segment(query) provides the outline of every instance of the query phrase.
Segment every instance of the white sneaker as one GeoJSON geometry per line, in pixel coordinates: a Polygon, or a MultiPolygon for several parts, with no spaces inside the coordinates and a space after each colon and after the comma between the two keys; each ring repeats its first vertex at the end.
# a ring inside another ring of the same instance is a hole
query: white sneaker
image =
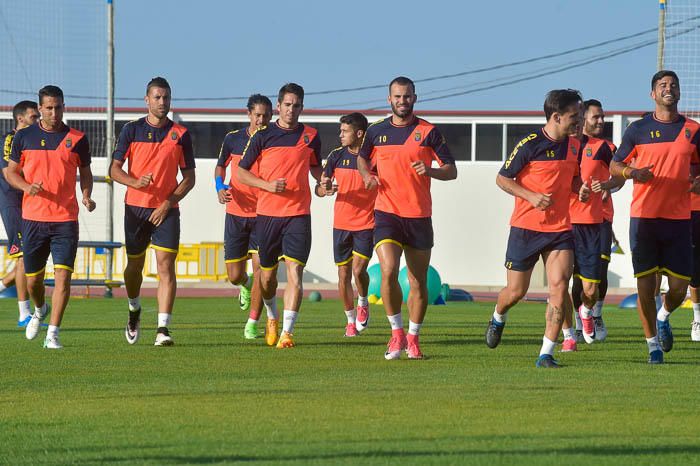
{"type": "Polygon", "coordinates": [[[165,327],[159,327],[157,330],[156,340],[155,341],[154,346],[173,346],[174,342],[169,333],[168,329],[165,327]]]}
{"type": "Polygon", "coordinates": [[[700,342],[700,322],[694,321],[693,321],[691,325],[691,341],[700,342]]]}
{"type": "Polygon", "coordinates": [[[40,330],[41,324],[48,314],[48,309],[46,314],[42,316],[36,311],[35,311],[26,327],[25,331],[25,335],[28,340],[34,340],[38,335],[40,330]]]}
{"type": "Polygon", "coordinates": [[[62,349],[63,347],[60,342],[58,336],[58,335],[52,337],[47,335],[44,340],[43,347],[47,349],[62,349]]]}

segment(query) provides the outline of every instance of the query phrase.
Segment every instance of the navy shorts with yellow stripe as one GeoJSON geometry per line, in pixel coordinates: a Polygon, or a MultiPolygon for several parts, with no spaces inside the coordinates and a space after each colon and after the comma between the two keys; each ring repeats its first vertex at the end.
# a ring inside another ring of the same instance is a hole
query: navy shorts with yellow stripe
{"type": "Polygon", "coordinates": [[[574,239],[571,230],[560,232],[542,232],[511,226],[506,253],[505,267],[511,270],[523,272],[531,270],[535,265],[543,253],[555,250],[574,250],[574,239]]]}
{"type": "Polygon", "coordinates": [[[255,224],[255,233],[258,243],[258,250],[260,265],[263,269],[272,269],[278,264],[279,260],[289,260],[305,266],[310,253],[312,236],[310,215],[304,215],[285,217],[277,217],[258,215],[255,224]]]}
{"type": "Polygon", "coordinates": [[[574,238],[575,254],[574,259],[574,276],[588,282],[599,283],[601,280],[601,258],[600,249],[602,224],[572,224],[572,231],[574,238]]]}
{"type": "Polygon", "coordinates": [[[610,262],[611,260],[612,247],[613,235],[612,223],[606,220],[605,219],[601,225],[600,234],[600,251],[601,259],[610,262]]]}
{"type": "Polygon", "coordinates": [[[407,246],[415,249],[424,250],[428,250],[432,248],[434,244],[434,236],[431,217],[417,218],[408,218],[377,210],[375,210],[375,217],[374,240],[375,247],[388,242],[396,244],[402,247],[407,246]]]}
{"type": "Polygon", "coordinates": [[[352,261],[352,256],[357,256],[363,259],[369,260],[372,256],[373,244],[373,229],[368,229],[356,231],[352,231],[333,228],[333,244],[334,258],[335,262],[338,266],[347,264],[352,261]]]}
{"type": "Polygon", "coordinates": [[[171,208],[162,223],[157,227],[148,220],[155,209],[133,206],[126,204],[124,224],[125,232],[125,246],[128,257],[137,257],[145,254],[150,243],[154,249],[175,253],[178,252],[180,237],[180,213],[179,208],[171,208]]]}
{"type": "Polygon", "coordinates": [[[242,217],[227,213],[225,221],[224,242],[225,262],[230,263],[244,261],[250,258],[250,254],[257,253],[258,245],[255,239],[255,229],[256,217],[242,217]]]}
{"type": "Polygon", "coordinates": [[[73,221],[61,222],[47,222],[33,221],[24,219],[22,226],[24,249],[24,258],[25,272],[27,276],[37,275],[44,271],[49,255],[51,255],[55,269],[65,269],[73,271],[78,246],[79,232],[78,222],[73,221]]]}
{"type": "Polygon", "coordinates": [[[632,253],[632,260],[635,277],[642,277],[658,271],[680,278],[690,280],[693,269],[693,259],[691,225],[691,219],[685,220],[655,218],[630,218],[630,242],[632,253]]]}
{"type": "Polygon", "coordinates": [[[22,247],[22,236],[21,232],[22,224],[22,214],[20,206],[10,205],[1,207],[0,212],[7,236],[8,240],[7,252],[10,258],[17,258],[23,256],[22,247]]]}
{"type": "Polygon", "coordinates": [[[692,239],[693,261],[693,269],[690,282],[690,286],[696,288],[700,287],[700,211],[691,211],[691,218],[692,239]]]}

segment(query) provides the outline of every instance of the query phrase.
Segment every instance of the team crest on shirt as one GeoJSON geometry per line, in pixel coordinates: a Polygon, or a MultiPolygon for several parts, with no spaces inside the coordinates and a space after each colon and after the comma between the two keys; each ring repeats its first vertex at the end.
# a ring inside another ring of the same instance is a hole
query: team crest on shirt
{"type": "Polygon", "coordinates": [[[685,128],[685,135],[688,140],[690,140],[691,136],[691,132],[689,128],[685,128]]]}
{"type": "Polygon", "coordinates": [[[72,146],[72,140],[69,138],[67,139],[65,144],[66,148],[70,149],[72,146]]]}
{"type": "Polygon", "coordinates": [[[570,145],[570,149],[573,154],[576,155],[577,155],[577,149],[574,144],[570,145]]]}
{"type": "Polygon", "coordinates": [[[171,139],[173,140],[177,140],[177,134],[174,130],[172,133],[171,131],[171,139]]]}
{"type": "Polygon", "coordinates": [[[46,145],[46,143],[45,139],[41,139],[40,143],[41,147],[45,147],[46,145]]]}
{"type": "Polygon", "coordinates": [[[415,141],[421,141],[421,134],[420,132],[416,132],[414,136],[415,141]]]}
{"type": "Polygon", "coordinates": [[[591,157],[592,155],[592,149],[590,148],[586,148],[586,150],[585,154],[587,157],[591,157]]]}
{"type": "Polygon", "coordinates": [[[309,137],[308,135],[304,135],[304,143],[307,144],[308,144],[310,140],[309,141],[309,137]]]}

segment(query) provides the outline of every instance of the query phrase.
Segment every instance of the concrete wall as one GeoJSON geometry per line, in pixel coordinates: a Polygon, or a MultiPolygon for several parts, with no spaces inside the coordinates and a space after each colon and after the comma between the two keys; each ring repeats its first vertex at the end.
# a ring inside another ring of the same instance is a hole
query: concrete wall
{"type": "MultiPolygon", "coordinates": [[[[471,285],[499,287],[505,282],[505,270],[503,265],[509,227],[508,223],[513,206],[513,198],[495,186],[495,178],[501,163],[485,163],[463,162],[458,165],[458,180],[447,182],[433,181],[432,190],[433,195],[435,242],[432,264],[439,272],[443,281],[452,285],[471,285]]],[[[213,179],[214,159],[197,159],[197,183],[194,189],[182,203],[182,243],[223,242],[224,218],[225,210],[216,200],[213,179]]],[[[306,280],[312,282],[336,282],[337,274],[332,255],[332,198],[320,199],[314,196],[312,204],[313,247],[308,264],[306,280]]],[[[616,213],[614,229],[626,255],[613,255],[610,271],[610,287],[634,287],[628,238],[629,206],[631,199],[631,185],[629,184],[613,196],[616,213]]],[[[105,240],[105,210],[104,186],[96,185],[94,197],[98,203],[98,211],[88,215],[81,207],[81,239],[105,240]]],[[[114,227],[116,241],[123,241],[123,187],[117,186],[115,190],[114,227]]],[[[94,159],[93,172],[97,175],[106,173],[106,160],[94,159]]],[[[539,266],[533,279],[533,287],[542,282],[542,273],[539,266]]]]}

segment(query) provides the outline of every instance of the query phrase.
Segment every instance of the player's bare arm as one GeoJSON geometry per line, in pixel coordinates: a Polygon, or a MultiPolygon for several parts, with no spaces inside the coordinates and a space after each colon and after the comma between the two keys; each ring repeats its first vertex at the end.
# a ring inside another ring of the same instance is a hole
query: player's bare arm
{"type": "MultiPolygon", "coordinates": [[[[224,204],[232,201],[232,196],[230,191],[227,187],[221,186],[220,188],[217,184],[217,193],[218,201],[222,204],[224,204]]],[[[219,178],[224,179],[226,174],[225,168],[217,165],[215,168],[215,180],[219,178]]]]}
{"type": "Polygon", "coordinates": [[[82,195],[82,204],[87,208],[88,212],[94,211],[96,207],[96,204],[94,200],[92,200],[91,196],[93,188],[93,176],[90,165],[86,165],[88,166],[79,167],[80,184],[82,195]]]}
{"type": "Polygon", "coordinates": [[[137,179],[131,176],[123,169],[124,161],[118,160],[112,160],[110,167],[110,177],[115,181],[123,185],[137,189],[141,189],[149,185],[153,180],[153,176],[151,172],[137,179]]]}
{"type": "Polygon", "coordinates": [[[645,183],[651,180],[654,176],[652,169],[655,166],[652,164],[646,167],[640,168],[634,168],[624,163],[613,160],[610,165],[610,171],[612,176],[618,176],[627,179],[633,179],[633,180],[641,183],[645,183]]]}
{"type": "Polygon", "coordinates": [[[286,178],[281,178],[268,182],[254,175],[250,171],[239,166],[237,173],[238,179],[241,183],[273,193],[280,193],[285,191],[286,187],[286,178]]]}
{"type": "Polygon", "coordinates": [[[161,205],[152,212],[148,221],[158,227],[165,219],[172,206],[180,202],[195,185],[195,169],[182,169],[182,179],[173,192],[161,205]]]}
{"type": "Polygon", "coordinates": [[[6,179],[11,186],[22,191],[28,195],[33,196],[43,190],[42,181],[35,182],[30,184],[25,180],[20,172],[20,168],[18,163],[10,159],[6,172],[6,179]]]}
{"type": "Polygon", "coordinates": [[[379,183],[377,176],[371,173],[367,161],[363,158],[358,156],[357,163],[358,169],[365,185],[365,189],[376,189],[379,183]]]}
{"type": "Polygon", "coordinates": [[[496,184],[504,191],[509,194],[523,199],[531,203],[536,208],[539,210],[545,210],[553,204],[553,200],[550,194],[532,192],[523,187],[513,179],[505,177],[499,174],[497,177],[496,184]]]}
{"type": "Polygon", "coordinates": [[[411,165],[418,175],[428,176],[435,179],[445,181],[457,179],[457,169],[455,164],[444,164],[443,166],[435,168],[428,166],[422,161],[414,161],[411,165]]]}

